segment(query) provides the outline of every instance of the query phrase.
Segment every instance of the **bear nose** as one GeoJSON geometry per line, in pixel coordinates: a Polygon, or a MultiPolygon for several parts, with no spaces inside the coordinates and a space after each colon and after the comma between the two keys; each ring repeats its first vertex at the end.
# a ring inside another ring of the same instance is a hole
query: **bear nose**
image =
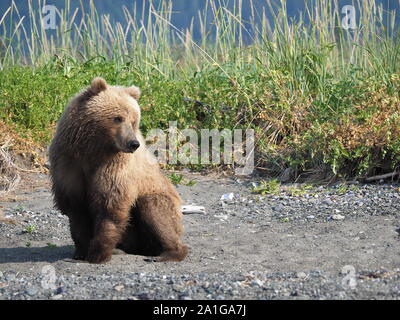
{"type": "Polygon", "coordinates": [[[133,141],[129,141],[127,146],[130,151],[134,151],[139,148],[140,144],[137,140],[131,140],[133,141]]]}

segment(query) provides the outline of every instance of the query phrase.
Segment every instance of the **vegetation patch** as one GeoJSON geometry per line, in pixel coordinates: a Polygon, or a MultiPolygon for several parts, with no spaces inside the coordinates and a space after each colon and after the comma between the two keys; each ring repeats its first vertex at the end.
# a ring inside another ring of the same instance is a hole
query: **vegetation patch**
{"type": "MultiPolygon", "coordinates": [[[[295,20],[287,18],[284,0],[277,10],[271,4],[272,22],[265,17],[258,23],[244,23],[239,6],[229,10],[217,5],[217,1],[207,0],[211,13],[198,12],[205,26],[212,23],[216,32],[212,35],[204,28],[200,41],[193,41],[191,29],[179,31],[171,23],[171,2],[163,1],[158,9],[151,6],[147,21],[139,21],[126,12],[127,29],[122,28],[121,24],[110,24],[106,15],[98,15],[94,6],[82,17],[86,23],[78,22],[67,2],[61,12],[61,20],[54,36],[50,39],[37,21],[41,13],[33,8],[29,17],[31,29],[26,31],[14,3],[0,20],[0,32],[3,40],[0,49],[0,148],[8,140],[4,135],[12,135],[14,143],[5,147],[24,150],[25,142],[28,147],[26,156],[36,165],[44,165],[32,150],[32,145],[47,146],[54,131],[56,123],[69,99],[87,85],[96,76],[103,76],[110,84],[127,85],[134,84],[142,88],[143,133],[155,128],[167,130],[170,121],[176,121],[179,129],[254,129],[256,136],[256,165],[269,175],[277,177],[290,168],[293,180],[313,177],[318,180],[369,176],[395,171],[399,166],[400,146],[399,112],[400,108],[400,47],[394,12],[387,12],[372,0],[355,2],[361,25],[356,30],[346,30],[340,27],[341,11],[336,1],[318,0],[313,6],[307,5],[302,18],[295,20]],[[246,32],[252,35],[252,43],[246,43],[240,35],[246,32]],[[4,22],[12,16],[12,27],[4,22]],[[25,33],[32,36],[23,41],[25,33]]],[[[194,169],[202,169],[208,165],[195,165],[194,169]]],[[[6,167],[0,157],[2,171],[6,167]]]]}

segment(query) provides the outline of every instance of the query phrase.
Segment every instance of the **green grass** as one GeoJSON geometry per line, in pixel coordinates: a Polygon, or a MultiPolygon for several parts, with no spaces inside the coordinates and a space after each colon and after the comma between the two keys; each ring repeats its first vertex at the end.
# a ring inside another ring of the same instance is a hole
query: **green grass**
{"type": "Polygon", "coordinates": [[[191,187],[192,186],[196,185],[197,182],[193,180],[188,180],[181,174],[180,174],[173,173],[169,175],[169,178],[172,183],[176,185],[183,185],[191,187]]]}
{"type": "Polygon", "coordinates": [[[273,179],[274,180],[267,181],[263,180],[258,183],[258,184],[253,185],[251,189],[253,193],[257,193],[262,195],[271,194],[279,194],[280,192],[280,184],[277,180],[273,179]]]}
{"type": "Polygon", "coordinates": [[[388,13],[388,26],[384,27],[383,8],[377,6],[373,0],[353,1],[360,9],[360,29],[348,32],[340,27],[341,11],[337,1],[318,0],[315,7],[308,7],[304,13],[312,22],[309,27],[301,21],[289,21],[284,9],[274,11],[273,21],[267,21],[265,13],[259,13],[263,21],[258,25],[251,21],[255,36],[251,45],[243,43],[243,20],[238,6],[232,11],[216,7],[217,0],[207,0],[207,6],[212,9],[212,16],[199,12],[202,23],[202,38],[197,44],[191,39],[191,29],[180,32],[171,24],[171,2],[165,1],[162,8],[153,8],[147,18],[150,23],[142,23],[126,10],[127,31],[119,24],[110,24],[105,16],[99,16],[92,5],[83,22],[66,18],[73,16],[68,1],[55,35],[48,38],[38,19],[40,12],[30,11],[31,35],[25,47],[21,40],[26,32],[14,5],[5,14],[14,18],[12,28],[0,16],[0,80],[0,120],[16,126],[21,135],[29,134],[45,145],[49,143],[56,122],[70,97],[89,84],[94,76],[103,76],[110,84],[127,85],[134,84],[142,88],[143,96],[140,102],[143,110],[142,129],[145,133],[152,128],[167,129],[169,121],[178,121],[178,128],[252,128],[256,130],[257,165],[266,169],[267,173],[275,175],[290,167],[297,176],[305,177],[323,171],[342,177],[369,175],[391,170],[398,166],[400,158],[400,130],[398,125],[400,114],[400,44],[393,13],[388,13]],[[213,24],[217,33],[213,39],[204,27],[209,23],[213,24]],[[193,104],[192,100],[200,101],[203,105],[193,104]]]}
{"type": "Polygon", "coordinates": [[[32,234],[37,228],[35,225],[30,225],[26,227],[25,230],[26,233],[32,234]]]}
{"type": "Polygon", "coordinates": [[[304,196],[304,195],[312,193],[312,191],[314,188],[312,185],[304,184],[303,185],[295,186],[288,187],[287,190],[285,190],[288,195],[296,197],[304,196]]]}
{"type": "Polygon", "coordinates": [[[56,244],[52,243],[47,243],[46,246],[48,248],[55,248],[58,246],[56,244]]]}

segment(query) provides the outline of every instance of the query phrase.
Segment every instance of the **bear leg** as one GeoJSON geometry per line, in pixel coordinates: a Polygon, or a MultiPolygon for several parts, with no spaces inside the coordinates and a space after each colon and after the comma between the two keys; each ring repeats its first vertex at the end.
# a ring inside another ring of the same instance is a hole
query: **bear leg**
{"type": "Polygon", "coordinates": [[[182,243],[178,230],[182,230],[180,218],[177,207],[172,199],[165,195],[158,195],[149,195],[140,197],[137,202],[137,208],[139,212],[140,228],[137,228],[143,236],[141,240],[144,249],[148,244],[152,244],[151,249],[144,255],[158,255],[153,259],[158,262],[165,261],[180,261],[184,260],[188,252],[187,246],[182,243]]]}
{"type": "Polygon", "coordinates": [[[74,242],[75,246],[75,251],[72,259],[79,260],[85,260],[87,256],[89,247],[90,240],[92,237],[92,233],[93,227],[91,219],[88,214],[80,213],[82,214],[75,214],[69,215],[70,226],[71,236],[74,242]]]}
{"type": "Polygon", "coordinates": [[[96,218],[94,230],[94,237],[90,242],[88,255],[86,260],[91,263],[104,263],[111,260],[112,254],[112,250],[117,246],[126,227],[127,222],[128,218],[125,219],[117,218],[112,219],[110,216],[98,216],[96,218]]]}

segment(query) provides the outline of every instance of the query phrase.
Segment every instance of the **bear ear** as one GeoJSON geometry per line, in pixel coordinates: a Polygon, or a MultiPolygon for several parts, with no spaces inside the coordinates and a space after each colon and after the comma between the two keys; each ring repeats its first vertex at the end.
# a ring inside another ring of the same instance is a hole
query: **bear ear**
{"type": "Polygon", "coordinates": [[[106,90],[107,88],[107,83],[104,79],[100,77],[96,77],[91,83],[90,90],[97,94],[101,92],[106,90]]]}
{"type": "Polygon", "coordinates": [[[134,86],[130,86],[132,87],[125,88],[126,92],[136,100],[140,100],[139,99],[141,95],[141,91],[138,87],[134,86]]]}

